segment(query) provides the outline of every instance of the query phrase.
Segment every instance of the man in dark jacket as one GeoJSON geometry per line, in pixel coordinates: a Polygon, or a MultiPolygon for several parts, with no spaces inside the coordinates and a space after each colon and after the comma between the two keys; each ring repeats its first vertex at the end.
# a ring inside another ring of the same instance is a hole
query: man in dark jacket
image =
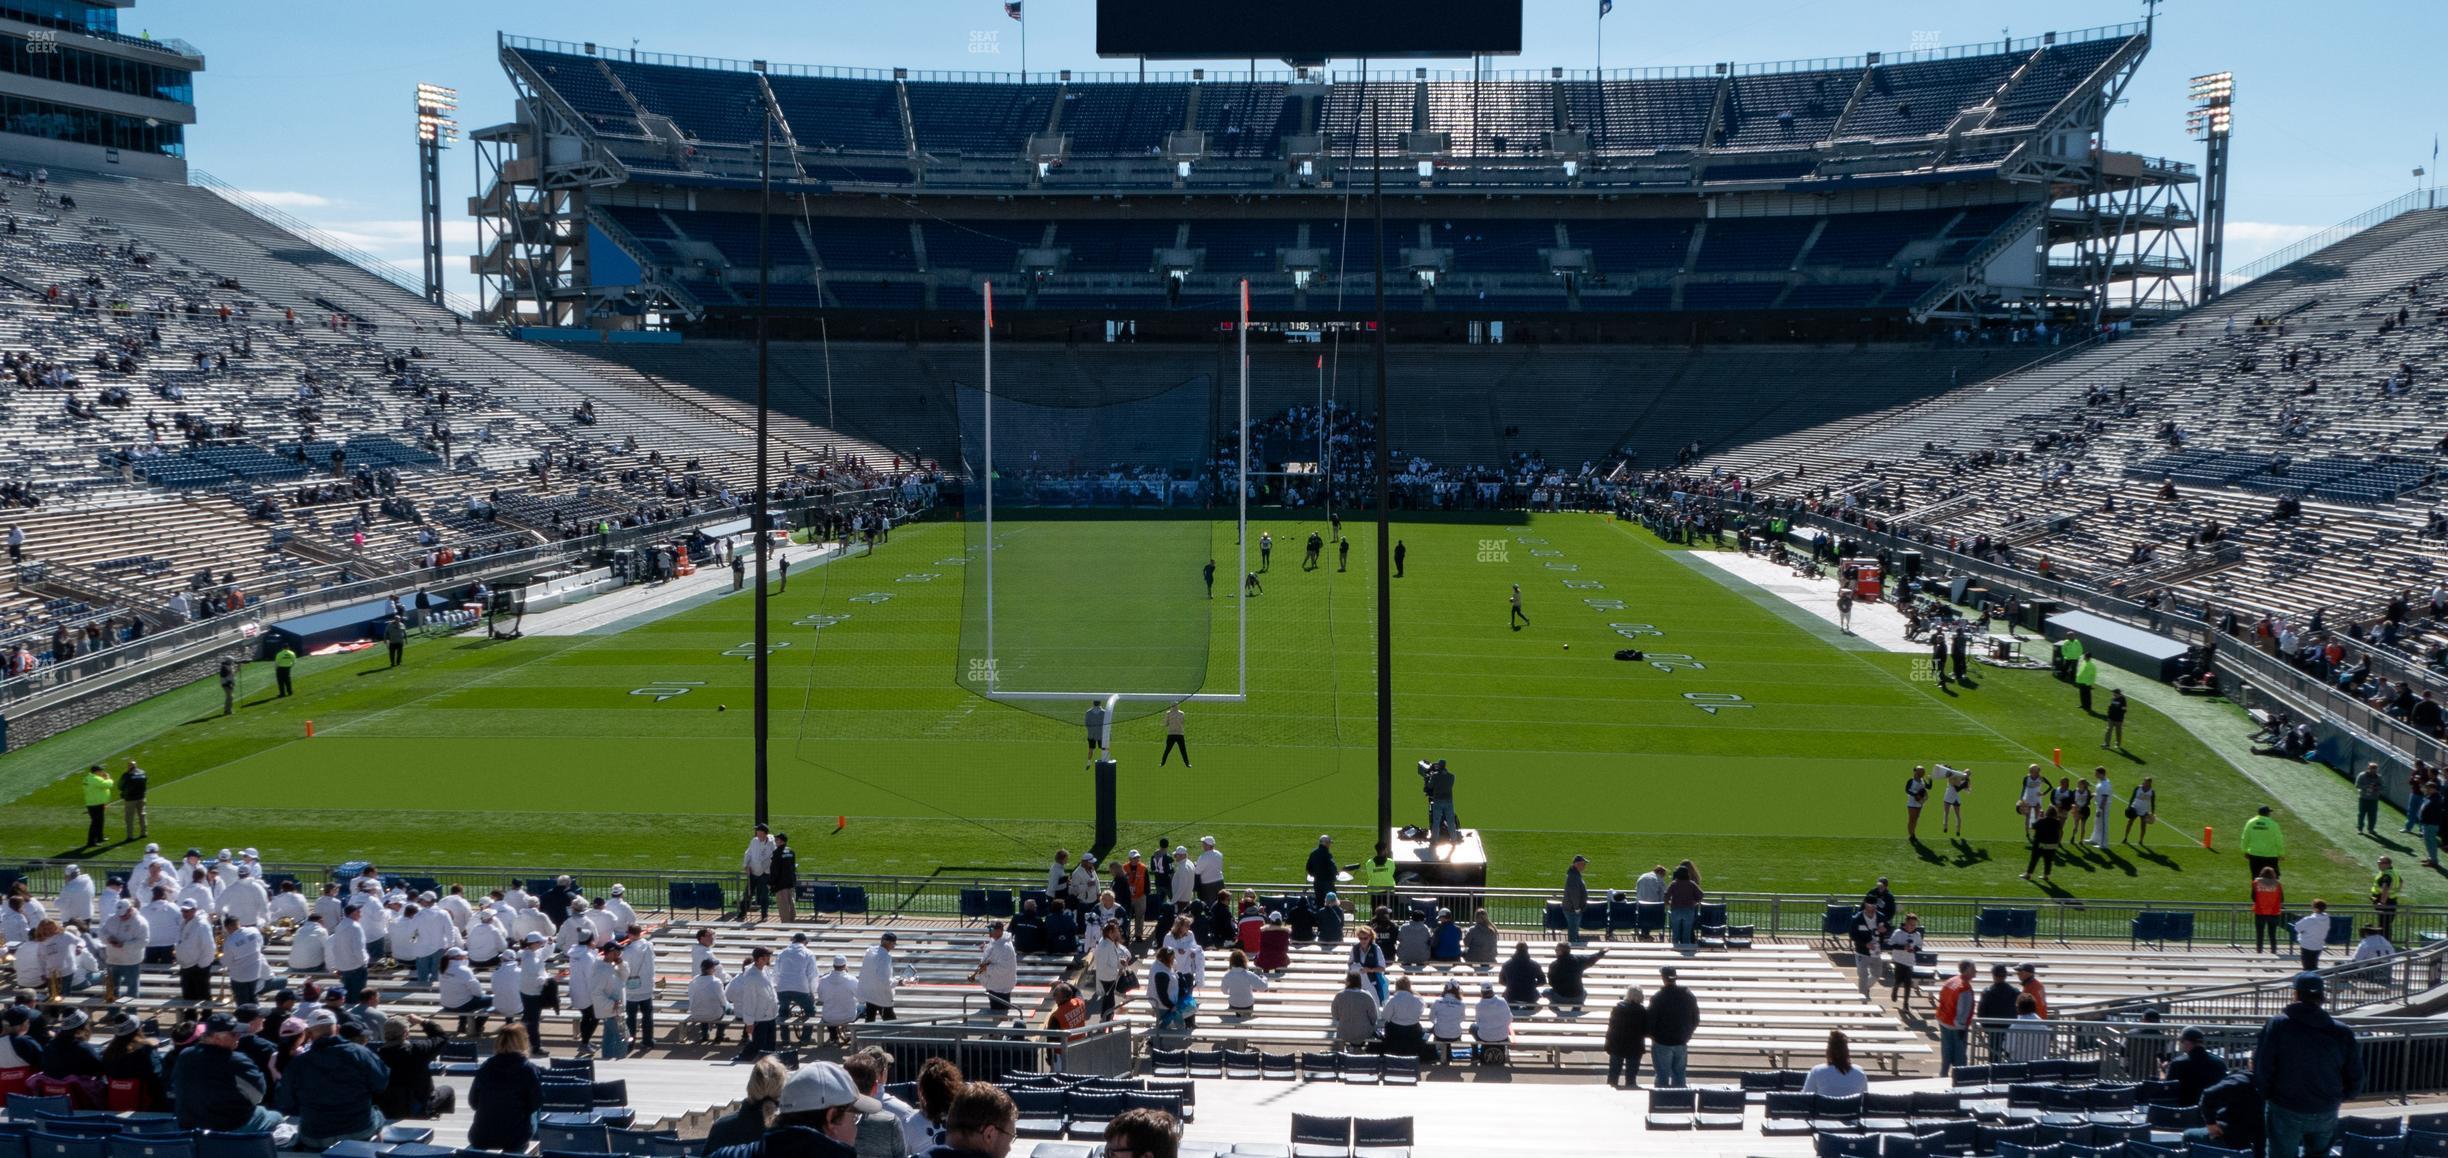
{"type": "Polygon", "coordinates": [[[2252,1060],[2255,1085],[2267,1103],[2266,1134],[2269,1158],[2295,1158],[2300,1153],[2320,1158],[2328,1153],[2337,1128],[2340,1105],[2357,1093],[2361,1077],[2360,1060],[2353,1032],[2333,1019],[2324,1008],[2325,982],[2317,972],[2298,973],[2293,986],[2295,1000],[2265,1025],[2252,1060]]]}
{"type": "Polygon", "coordinates": [[[2180,1035],[2177,1053],[2166,1060],[2165,1077],[2177,1083],[2177,1105],[2198,1103],[2203,1093],[2227,1075],[2228,1068],[2224,1060],[2206,1047],[2203,1030],[2189,1026],[2180,1035]]]}
{"type": "Polygon", "coordinates": [[[1340,869],[1332,851],[1332,836],[1321,835],[1306,862],[1306,875],[1311,885],[1314,905],[1322,907],[1328,894],[1334,891],[1340,869]]]}
{"type": "Polygon", "coordinates": [[[1992,966],[1992,983],[1979,996],[1976,1007],[1976,1016],[1988,1036],[1991,1056],[2003,1056],[2004,1031],[2007,1024],[2018,1016],[2017,1001],[2022,991],[2008,980],[2008,969],[2003,963],[1992,966]]]}
{"type": "Polygon", "coordinates": [[[173,1099],[180,1128],[225,1131],[268,1132],[283,1119],[264,1105],[269,1085],[262,1070],[238,1048],[241,1027],[230,1015],[215,1013],[204,1020],[203,1035],[195,1046],[181,1051],[172,1072],[173,1099]]]}
{"type": "Polygon", "coordinates": [[[1581,923],[1588,900],[1588,890],[1583,874],[1588,862],[1585,857],[1576,854],[1568,868],[1565,878],[1562,906],[1569,944],[1582,942],[1581,923]]]}
{"type": "Polygon", "coordinates": [[[1586,956],[1574,955],[1567,944],[1559,942],[1554,958],[1548,966],[1549,989],[1547,995],[1552,1005],[1558,1008],[1579,1008],[1587,1004],[1587,994],[1584,976],[1588,968],[1608,955],[1604,950],[1586,956]]]}
{"type": "Polygon", "coordinates": [[[2262,1096],[2255,1087],[2255,1075],[2248,1069],[2230,1072],[2203,1092],[2198,1106],[2204,1126],[2188,1129],[2184,1135],[2187,1142],[2199,1142],[2256,1154],[2262,1140],[2265,1111],[2262,1096]]]}
{"type": "MultiPolygon", "coordinates": [[[[811,1062],[790,1075],[776,1099],[775,1116],[760,1141],[714,1149],[708,1158],[855,1158],[859,1123],[864,1116],[883,1111],[882,1103],[859,1092],[853,1079],[842,1066],[829,1062],[811,1062]]],[[[947,1126],[957,1118],[958,1101],[947,1126]]]]}
{"type": "Polygon", "coordinates": [[[1681,1088],[1687,1085],[1687,1048],[1699,1025],[1700,1013],[1696,998],[1691,990],[1678,984],[1676,967],[1669,965],[1660,968],[1661,990],[1649,1004],[1647,1029],[1656,1072],[1656,1086],[1663,1088],[1681,1088]]]}
{"type": "Polygon", "coordinates": [[[337,1017],[328,1009],[319,1008],[309,1013],[306,1042],[287,1063],[278,1086],[277,1103],[282,1112],[297,1120],[299,1148],[321,1150],[336,1141],[370,1139],[387,1124],[374,1105],[388,1083],[388,1070],[372,1051],[337,1036],[337,1017]]]}
{"type": "Polygon", "coordinates": [[[1646,1044],[1648,1014],[1641,990],[1635,985],[1628,990],[1611,1012],[1605,1046],[1608,1055],[1609,1085],[1614,1087],[1620,1075],[1631,1089],[1639,1089],[1637,1078],[1646,1044]]]}
{"type": "Polygon", "coordinates": [[[789,845],[788,833],[777,833],[768,874],[768,882],[780,911],[780,919],[785,923],[796,922],[796,891],[798,880],[796,852],[789,845]]]}
{"type": "Polygon", "coordinates": [[[1540,988],[1546,980],[1544,972],[1531,956],[1527,942],[1517,942],[1515,952],[1501,968],[1499,978],[1503,986],[1506,1002],[1517,1009],[1534,1009],[1538,1003],[1540,988]]]}

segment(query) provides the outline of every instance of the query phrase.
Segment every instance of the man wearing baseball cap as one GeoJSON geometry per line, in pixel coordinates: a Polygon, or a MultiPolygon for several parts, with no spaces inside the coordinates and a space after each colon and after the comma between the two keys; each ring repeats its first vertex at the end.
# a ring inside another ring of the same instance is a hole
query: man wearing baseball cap
{"type": "Polygon", "coordinates": [[[859,1092],[849,1073],[837,1063],[819,1061],[804,1065],[786,1080],[775,1103],[775,1115],[763,1138],[755,1142],[712,1150],[710,1158],[794,1158],[855,1158],[859,1122],[863,1116],[882,1111],[882,1103],[859,1092]]]}
{"type": "Polygon", "coordinates": [[[260,1067],[237,1049],[242,1026],[229,1014],[215,1013],[205,1019],[198,1044],[178,1055],[180,1064],[172,1069],[174,1101],[180,1128],[231,1131],[267,1132],[282,1121],[281,1115],[262,1105],[271,1086],[260,1067]]]}
{"type": "Polygon", "coordinates": [[[2254,1083],[2267,1101],[2266,1142],[2268,1158],[2297,1158],[2298,1153],[2316,1158],[2327,1155],[2338,1128],[2341,1103],[2357,1094],[2362,1074],[2354,1032],[2325,1011],[2325,980],[2316,972],[2306,971],[2294,977],[2294,1000],[2265,1025],[2253,1057],[2254,1083]]]}
{"type": "Polygon", "coordinates": [[[2198,1027],[2188,1027],[2180,1034],[2177,1053],[2165,1061],[2165,1076],[2176,1083],[2176,1105],[2198,1105],[2203,1092],[2229,1072],[2226,1062],[2206,1046],[2206,1034],[2198,1027]]]}
{"type": "Polygon", "coordinates": [[[277,1088],[278,1108],[298,1123],[297,1146],[302,1149],[321,1150],[340,1140],[371,1139],[386,1124],[374,1104],[388,1083],[389,1070],[370,1049],[337,1036],[338,1018],[331,1009],[318,1007],[308,1013],[305,1041],[287,1063],[277,1088]]]}

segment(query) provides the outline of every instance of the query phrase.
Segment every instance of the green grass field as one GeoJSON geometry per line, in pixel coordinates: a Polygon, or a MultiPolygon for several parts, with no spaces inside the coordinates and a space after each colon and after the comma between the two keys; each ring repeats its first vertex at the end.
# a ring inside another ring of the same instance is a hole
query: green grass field
{"type": "MultiPolygon", "coordinates": [[[[1412,761],[1443,756],[1458,774],[1461,820],[1486,832],[1495,884],[1552,885],[1574,852],[1592,858],[1594,883],[1621,883],[1653,863],[1695,858],[1715,889],[1854,893],[1883,872],[1904,892],[2031,896],[2012,799],[2022,766],[2061,746],[2078,774],[2097,762],[2099,728],[2046,673],[1976,671],[1977,685],[1951,694],[1911,678],[1912,657],[1865,650],[1716,578],[1636,527],[1581,514],[1499,522],[1404,522],[1409,573],[1395,583],[1397,818],[1416,823],[1422,812],[1412,761]],[[1968,842],[1939,837],[1934,803],[1917,848],[1903,838],[1902,781],[1913,762],[1974,767],[1968,842]],[[1506,588],[1522,583],[1532,626],[1507,629],[1506,588]],[[1659,663],[1616,662],[1625,623],[1659,663]]],[[[249,669],[242,712],[225,721],[209,680],[0,760],[0,843],[25,856],[73,853],[84,822],[67,775],[91,760],[137,756],[154,775],[153,835],[168,845],[258,845],[270,859],[554,867],[734,866],[750,805],[749,597],[729,595],[607,635],[419,641],[396,672],[374,651],[304,664],[296,699],[271,700],[269,670],[249,669]]],[[[771,750],[774,809],[813,871],[926,873],[947,866],[1036,869],[1055,845],[1084,846],[1091,802],[1075,703],[1032,713],[964,690],[964,568],[975,561],[959,523],[902,527],[876,555],[798,572],[775,605],[771,750]]],[[[1375,768],[1370,528],[1357,526],[1350,573],[1300,570],[1298,544],[1315,523],[1271,521],[1278,548],[1250,620],[1248,702],[1189,707],[1194,768],[1156,768],[1162,723],[1145,715],[1118,726],[1125,847],[1217,834],[1234,878],[1290,880],[1320,831],[1356,860],[1368,846],[1375,768]]],[[[2073,896],[2240,899],[2243,868],[2229,840],[2213,853],[2184,843],[2209,823],[2230,834],[2267,794],[2167,717],[2138,705],[2111,773],[2121,787],[2155,775],[2165,825],[2147,852],[2125,849],[2060,865],[2054,889],[2073,896]]],[[[1114,551],[1052,591],[1032,590],[1026,550],[1001,551],[998,620],[1044,611],[1053,624],[1109,601],[1130,611],[998,652],[1005,688],[1078,675],[1065,645],[1158,656],[1141,666],[1154,681],[1196,679],[1177,634],[1199,583],[1166,551],[1114,551]]],[[[2347,853],[2284,805],[2291,886],[2359,896],[2368,849],[2347,853]]],[[[1228,691],[1236,673],[1230,524],[1215,528],[1222,578],[1208,619],[1207,688],[1228,691]]],[[[999,533],[1066,546],[1098,525],[1003,519],[999,533]]]]}

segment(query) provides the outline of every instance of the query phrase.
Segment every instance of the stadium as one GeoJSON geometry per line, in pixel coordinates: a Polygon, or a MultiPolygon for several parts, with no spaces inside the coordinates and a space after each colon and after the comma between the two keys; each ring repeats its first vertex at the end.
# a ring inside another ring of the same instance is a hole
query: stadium
{"type": "Polygon", "coordinates": [[[1347,2],[1278,17],[982,5],[991,20],[1094,26],[1090,68],[967,71],[717,57],[485,25],[497,104],[417,85],[420,276],[189,162],[206,50],[136,28],[127,0],[0,5],[0,516],[11,558],[0,592],[0,960],[17,998],[0,1050],[1,1158],[208,1158],[272,1152],[698,1154],[735,1143],[877,1153],[1352,1155],[1594,1152],[1614,1142],[1687,1154],[2220,1158],[2309,1148],[2368,1158],[2448,1151],[2443,1055],[2448,629],[2439,469],[2448,219],[2427,185],[2247,260],[2226,262],[2231,74],[2187,80],[2196,161],[2120,149],[2164,20],[1781,62],[1582,69],[1551,62],[1548,5],[1347,2]]]}

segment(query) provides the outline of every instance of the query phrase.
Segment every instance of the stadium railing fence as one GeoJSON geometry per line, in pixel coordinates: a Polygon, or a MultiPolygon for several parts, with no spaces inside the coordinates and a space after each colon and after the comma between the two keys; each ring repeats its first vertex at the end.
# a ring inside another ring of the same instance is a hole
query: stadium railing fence
{"type": "MultiPolygon", "coordinates": [[[[2111,1082],[2149,1081],[2160,1078],[2159,1061],[2175,1051],[2179,1033],[2189,1027],[2203,1030],[2206,1048],[2233,1063],[2252,1056],[2267,1020],[2265,1014],[2239,1020],[2167,1018],[2157,1022],[2084,1019],[2051,1018],[2035,1022],[1987,1023],[1967,1036],[1969,1064],[1982,1066],[2049,1060],[2080,1065],[2087,1075],[2111,1082]]],[[[2357,1097],[2406,1100],[2408,1095],[2448,1088],[2448,1024],[2418,1018],[2353,1018],[2363,1075],[2357,1097]]]]}
{"type": "MultiPolygon", "coordinates": [[[[2254,923],[2249,903],[2128,900],[1900,896],[1899,911],[1917,914],[1930,938],[1973,941],[1988,956],[2011,956],[2017,946],[2111,942],[2243,947],[2252,940],[2254,923]],[[2009,939],[1984,931],[1984,919],[2001,914],[2029,914],[2009,939]],[[2191,936],[2167,935],[2166,914],[2182,914],[2191,936]]],[[[456,883],[475,896],[521,882],[533,892],[565,874],[588,897],[603,897],[618,883],[632,907],[679,920],[738,911],[748,882],[737,870],[419,865],[378,861],[375,868],[391,883],[440,890],[456,883]]],[[[801,911],[813,915],[958,920],[980,918],[964,911],[964,893],[994,893],[1014,903],[1042,890],[1044,876],[987,871],[928,875],[808,874],[801,887],[801,911]]],[[[1703,906],[1702,925],[1749,926],[1755,938],[1840,943],[1861,898],[1760,893],[1712,893],[1703,906]]],[[[1559,893],[1542,889],[1490,888],[1475,890],[1398,890],[1398,920],[1412,908],[1448,907],[1466,924],[1472,907],[1486,907],[1492,923],[1512,931],[1561,932],[1559,893]]],[[[2397,944],[2448,945],[2448,906],[2403,905],[2394,914],[2392,929],[2397,944]]],[[[38,895],[57,892],[65,865],[78,863],[101,875],[126,871],[70,857],[19,861],[11,868],[38,895]]],[[[2404,984],[2422,988],[2448,981],[2448,948],[2434,953],[2397,955],[2404,984]]],[[[308,894],[343,870],[352,877],[362,865],[266,861],[268,875],[295,877],[308,894]]],[[[1234,882],[1233,892],[1254,891],[1269,909],[1310,893],[1306,884],[1234,882]]],[[[1641,935],[1633,920],[1610,923],[1599,913],[1608,902],[1593,899],[1584,937],[1623,938],[1641,935]]],[[[2333,904],[2328,911],[2349,931],[2378,921],[2368,906],[2333,904]]],[[[1341,898],[1364,905],[1366,892],[1356,888],[1341,898]]],[[[1631,908],[1627,888],[1618,910],[1631,908]]],[[[1646,926],[1662,936],[1662,922],[1646,926]]],[[[2332,941],[2340,953],[2352,944],[2332,941]]]]}

